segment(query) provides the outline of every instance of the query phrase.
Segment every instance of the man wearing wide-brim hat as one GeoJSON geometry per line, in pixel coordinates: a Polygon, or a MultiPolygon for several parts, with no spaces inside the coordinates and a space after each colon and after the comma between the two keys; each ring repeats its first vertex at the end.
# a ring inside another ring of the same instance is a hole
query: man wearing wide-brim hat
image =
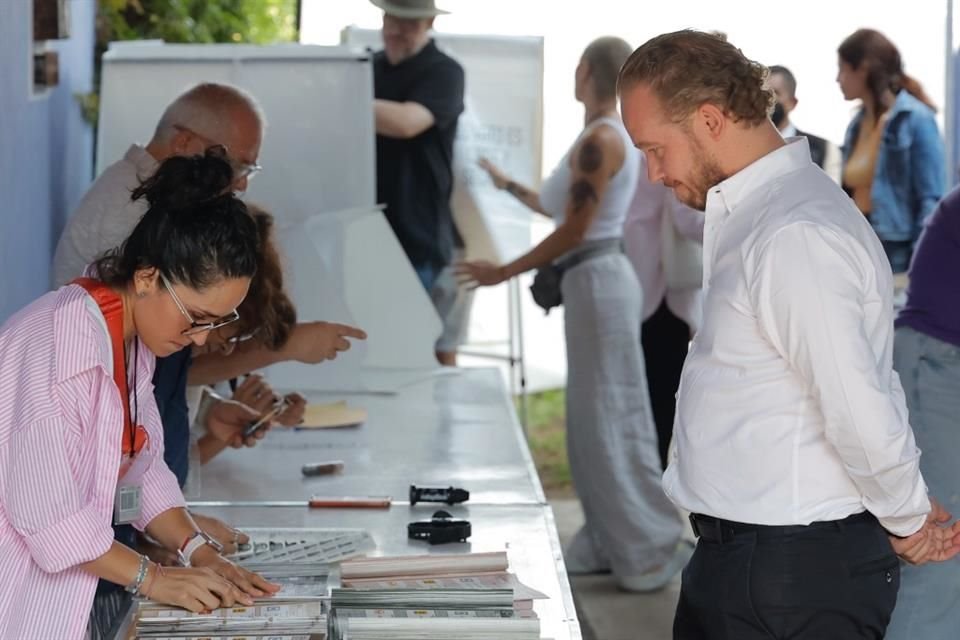
{"type": "MultiPolygon", "coordinates": [[[[455,60],[439,50],[430,34],[435,16],[446,13],[435,6],[434,0],[369,0],[384,11],[382,34],[385,48],[373,57],[377,161],[377,201],[386,205],[385,215],[425,289],[432,292],[441,273],[449,270],[455,249],[463,245],[454,226],[450,203],[453,186],[453,151],[458,119],[464,108],[464,70],[455,60]]],[[[438,298],[434,295],[440,316],[450,315],[438,298]]]]}

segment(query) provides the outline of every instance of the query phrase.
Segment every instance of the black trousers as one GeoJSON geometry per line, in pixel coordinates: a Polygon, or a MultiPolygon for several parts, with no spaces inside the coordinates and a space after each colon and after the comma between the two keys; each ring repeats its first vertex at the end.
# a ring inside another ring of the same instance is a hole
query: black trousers
{"type": "Polygon", "coordinates": [[[665,300],[662,300],[656,312],[642,324],[641,339],[647,373],[648,387],[653,415],[658,437],[658,445],[662,468],[666,468],[668,460],[668,451],[672,437],[676,403],[676,395],[685,358],[687,354],[690,337],[690,329],[688,325],[669,310],[665,300]]]}
{"type": "Polygon", "coordinates": [[[835,640],[882,639],[895,605],[900,577],[898,560],[883,529],[872,515],[863,513],[838,521],[807,526],[736,528],[736,524],[703,527],[698,520],[701,536],[691,561],[683,572],[681,593],[674,623],[673,640],[835,640]]]}

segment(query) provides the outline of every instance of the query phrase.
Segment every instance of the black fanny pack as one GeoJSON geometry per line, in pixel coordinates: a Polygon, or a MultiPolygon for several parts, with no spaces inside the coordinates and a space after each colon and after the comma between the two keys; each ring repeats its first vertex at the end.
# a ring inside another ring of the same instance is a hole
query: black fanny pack
{"type": "Polygon", "coordinates": [[[537,270],[533,282],[529,288],[536,304],[545,310],[547,315],[552,308],[563,305],[561,286],[564,273],[568,270],[590,259],[614,253],[623,253],[623,244],[621,238],[613,238],[586,242],[558,261],[537,270]]]}

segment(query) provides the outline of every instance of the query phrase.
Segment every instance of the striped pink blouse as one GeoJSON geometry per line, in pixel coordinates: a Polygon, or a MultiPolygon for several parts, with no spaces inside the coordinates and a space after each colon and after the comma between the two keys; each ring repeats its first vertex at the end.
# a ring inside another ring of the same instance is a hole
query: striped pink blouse
{"type": "MultiPolygon", "coordinates": [[[[119,393],[110,373],[111,351],[104,328],[87,308],[87,292],[74,284],[45,295],[13,316],[0,329],[0,638],[72,640],[84,637],[98,578],[76,566],[102,556],[114,542],[111,524],[120,463],[123,431],[123,410],[119,393]]],[[[143,478],[143,517],[133,525],[140,530],[162,511],[185,504],[175,478],[162,460],[162,427],[153,394],[154,355],[139,341],[136,391],[141,421],[148,433],[150,465],[143,478]]]]}

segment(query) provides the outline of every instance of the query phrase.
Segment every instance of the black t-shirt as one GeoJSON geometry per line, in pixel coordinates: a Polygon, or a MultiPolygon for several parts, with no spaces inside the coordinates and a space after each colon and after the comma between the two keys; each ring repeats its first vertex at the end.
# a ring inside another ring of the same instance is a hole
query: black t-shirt
{"type": "Polygon", "coordinates": [[[453,223],[450,202],[453,185],[453,149],[458,119],[464,108],[464,71],[456,61],[439,50],[432,39],[418,54],[396,65],[390,64],[382,50],[373,56],[375,98],[400,102],[415,102],[425,107],[433,114],[435,122],[428,130],[411,139],[397,139],[378,135],[376,139],[377,161],[377,201],[386,204],[386,216],[407,256],[415,267],[432,266],[439,269],[450,263],[453,247],[458,239],[453,223]]]}

